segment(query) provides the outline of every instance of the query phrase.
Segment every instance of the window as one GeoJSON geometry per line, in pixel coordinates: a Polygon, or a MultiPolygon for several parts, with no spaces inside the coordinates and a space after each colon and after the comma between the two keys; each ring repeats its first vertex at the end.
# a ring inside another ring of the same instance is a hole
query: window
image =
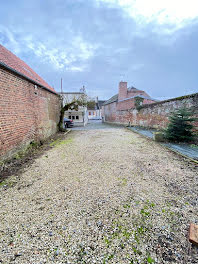
{"type": "Polygon", "coordinates": [[[89,112],[89,115],[91,115],[91,112],[89,112]]]}
{"type": "Polygon", "coordinates": [[[76,120],[79,120],[79,116],[76,116],[76,120]]]}
{"type": "Polygon", "coordinates": [[[72,116],[72,120],[76,119],[75,118],[75,116],[72,116]]]}
{"type": "Polygon", "coordinates": [[[71,116],[67,117],[70,119],[71,119],[71,116]]]}

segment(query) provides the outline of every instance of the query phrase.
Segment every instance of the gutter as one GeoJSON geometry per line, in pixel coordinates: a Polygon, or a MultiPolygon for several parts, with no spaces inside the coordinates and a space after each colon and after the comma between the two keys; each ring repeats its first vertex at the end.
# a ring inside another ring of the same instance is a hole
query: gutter
{"type": "Polygon", "coordinates": [[[84,95],[84,93],[82,92],[59,92],[58,94],[62,95],[63,94],[80,94],[84,95]]]}
{"type": "Polygon", "coordinates": [[[4,68],[9,71],[10,71],[15,74],[29,81],[34,84],[39,86],[41,88],[58,96],[59,96],[59,94],[55,92],[44,86],[43,86],[39,83],[30,78],[23,74],[8,66],[5,63],[1,62],[0,61],[0,65],[3,69],[4,68]]]}

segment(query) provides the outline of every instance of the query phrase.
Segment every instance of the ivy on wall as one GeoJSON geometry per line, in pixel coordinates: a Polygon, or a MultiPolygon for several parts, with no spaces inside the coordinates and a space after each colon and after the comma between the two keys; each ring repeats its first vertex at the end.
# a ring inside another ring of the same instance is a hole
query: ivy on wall
{"type": "Polygon", "coordinates": [[[138,111],[139,110],[141,109],[144,98],[140,97],[136,97],[135,100],[135,107],[138,111]]]}

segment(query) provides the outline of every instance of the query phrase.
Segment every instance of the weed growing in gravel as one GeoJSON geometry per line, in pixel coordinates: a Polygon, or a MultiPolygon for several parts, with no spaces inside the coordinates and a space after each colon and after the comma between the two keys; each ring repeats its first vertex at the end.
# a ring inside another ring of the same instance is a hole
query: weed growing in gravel
{"type": "Polygon", "coordinates": [[[128,179],[119,177],[118,180],[120,181],[120,185],[123,186],[123,187],[127,185],[127,180],[128,179]]]}
{"type": "Polygon", "coordinates": [[[106,258],[103,263],[109,263],[109,260],[112,258],[118,258],[116,253],[120,254],[121,249],[124,253],[126,250],[127,259],[127,263],[131,263],[135,264],[140,263],[154,263],[154,259],[150,255],[150,253],[141,248],[149,237],[153,227],[152,224],[152,212],[156,204],[148,200],[144,202],[130,200],[123,204],[122,207],[116,208],[114,213],[117,218],[112,221],[112,225],[104,238],[104,242],[106,245],[107,252],[110,251],[110,252],[115,251],[114,255],[111,254],[106,258]],[[139,208],[134,215],[134,206],[139,208]],[[132,217],[128,218],[129,214],[132,217]],[[127,219],[131,220],[129,223],[127,219]],[[110,256],[112,257],[108,258],[110,256]]]}
{"type": "Polygon", "coordinates": [[[0,188],[3,187],[10,188],[8,187],[13,187],[16,183],[16,181],[9,179],[7,179],[1,182],[0,183],[0,188]]]}
{"type": "MultiPolygon", "coordinates": [[[[165,201],[162,208],[160,208],[153,202],[148,200],[140,201],[134,199],[130,199],[115,209],[114,214],[115,218],[111,220],[111,225],[107,227],[104,238],[105,247],[107,256],[110,256],[114,251],[113,259],[115,263],[119,263],[121,254],[126,256],[126,263],[141,264],[154,264],[157,258],[161,262],[165,260],[168,253],[162,253],[165,252],[174,252],[174,249],[167,249],[167,247],[171,247],[170,241],[173,241],[177,233],[180,232],[180,220],[182,216],[179,212],[174,210],[175,205],[175,201],[165,201]],[[159,245],[160,244],[160,251],[158,251],[159,245]]],[[[170,258],[173,260],[175,259],[174,253],[170,253],[172,254],[170,258]]],[[[106,258],[104,263],[111,263],[111,261],[106,258]]]]}
{"type": "Polygon", "coordinates": [[[0,181],[0,186],[2,186],[6,184],[6,181],[2,181],[1,183],[0,181]]]}
{"type": "Polygon", "coordinates": [[[147,262],[150,263],[154,263],[155,262],[154,259],[153,259],[149,256],[148,255],[147,262]]]}
{"type": "Polygon", "coordinates": [[[130,208],[130,204],[124,204],[123,207],[126,208],[130,208]]]}
{"type": "Polygon", "coordinates": [[[105,237],[104,240],[105,244],[106,242],[107,248],[109,246],[111,242],[110,241],[109,239],[105,237]]]}

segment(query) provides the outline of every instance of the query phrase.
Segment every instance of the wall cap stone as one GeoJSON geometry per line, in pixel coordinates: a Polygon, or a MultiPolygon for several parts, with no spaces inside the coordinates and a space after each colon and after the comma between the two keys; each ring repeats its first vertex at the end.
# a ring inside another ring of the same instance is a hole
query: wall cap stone
{"type": "Polygon", "coordinates": [[[157,105],[163,104],[167,102],[176,101],[185,99],[194,97],[198,97],[198,93],[192,93],[194,94],[186,95],[178,97],[165,100],[150,104],[145,104],[141,106],[141,109],[146,108],[157,105]]]}

